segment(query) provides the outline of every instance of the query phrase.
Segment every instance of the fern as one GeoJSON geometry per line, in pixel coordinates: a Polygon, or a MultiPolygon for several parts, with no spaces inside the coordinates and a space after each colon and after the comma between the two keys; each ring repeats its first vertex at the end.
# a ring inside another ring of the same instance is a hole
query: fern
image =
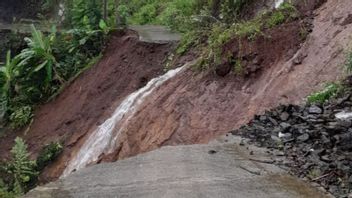
{"type": "Polygon", "coordinates": [[[36,170],[36,162],[31,160],[30,160],[28,151],[27,150],[27,146],[24,141],[24,140],[18,137],[15,140],[15,144],[11,151],[12,157],[12,161],[9,162],[6,168],[7,172],[13,176],[14,182],[14,188],[13,190],[15,194],[21,194],[25,193],[27,189],[29,184],[38,174],[35,170],[36,170]]]}

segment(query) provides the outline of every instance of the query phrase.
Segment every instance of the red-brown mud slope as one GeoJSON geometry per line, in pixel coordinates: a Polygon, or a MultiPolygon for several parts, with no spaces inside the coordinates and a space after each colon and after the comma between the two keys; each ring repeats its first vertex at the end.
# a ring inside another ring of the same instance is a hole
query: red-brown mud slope
{"type": "MultiPolygon", "coordinates": [[[[159,89],[150,97],[144,103],[140,109],[123,129],[116,147],[116,152],[106,157],[107,160],[116,160],[152,150],[164,145],[204,143],[245,123],[257,113],[276,106],[287,103],[301,103],[308,94],[315,90],[320,89],[325,82],[337,80],[344,75],[342,66],[345,59],[345,52],[351,39],[352,26],[351,13],[352,5],[350,0],[329,0],[318,9],[314,11],[312,25],[314,25],[312,32],[304,43],[300,45],[301,25],[294,21],[265,33],[271,37],[264,36],[253,43],[244,43],[243,52],[245,57],[250,57],[247,66],[253,64],[255,73],[244,79],[237,78],[229,74],[224,77],[219,77],[212,71],[201,73],[194,72],[190,69],[177,76],[159,89]]],[[[235,44],[231,46],[236,48],[235,44]]]]}
{"type": "Polygon", "coordinates": [[[122,100],[128,95],[146,84],[151,79],[162,74],[164,69],[164,63],[174,44],[153,44],[140,42],[136,33],[132,32],[125,33],[114,33],[110,40],[110,44],[105,51],[104,55],[98,63],[84,73],[70,85],[54,100],[38,108],[35,114],[34,121],[29,130],[24,134],[19,132],[0,139],[0,154],[2,159],[8,155],[13,143],[14,138],[18,135],[23,137],[29,145],[29,151],[35,154],[46,144],[52,141],[63,140],[65,143],[65,149],[59,160],[66,161],[70,156],[72,149],[77,147],[84,140],[85,134],[94,129],[109,116],[119,103],[122,100]]]}

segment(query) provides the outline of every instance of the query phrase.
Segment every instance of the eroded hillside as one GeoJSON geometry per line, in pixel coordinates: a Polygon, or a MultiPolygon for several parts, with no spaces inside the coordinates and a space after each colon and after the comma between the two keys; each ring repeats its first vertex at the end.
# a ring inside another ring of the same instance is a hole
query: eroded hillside
{"type": "MultiPolygon", "coordinates": [[[[118,138],[114,145],[110,145],[113,152],[103,152],[97,162],[109,162],[129,157],[167,145],[171,145],[205,143],[238,127],[250,120],[254,115],[270,108],[289,103],[297,104],[303,102],[305,97],[314,90],[320,89],[323,83],[336,80],[343,76],[343,70],[341,66],[345,60],[345,51],[348,47],[352,30],[351,10],[352,6],[349,0],[329,0],[325,3],[313,0],[308,4],[301,5],[302,18],[268,29],[254,41],[234,39],[225,45],[225,49],[236,56],[240,53],[247,72],[246,75],[237,75],[226,65],[215,66],[205,71],[195,71],[191,64],[198,58],[192,55],[182,57],[176,66],[188,65],[187,68],[155,90],[124,121],[113,130],[118,138]],[[302,37],[302,28],[307,28],[309,35],[302,37]]],[[[138,41],[138,36],[132,32],[115,33],[112,37],[103,57],[96,65],[84,73],[70,85],[53,101],[38,108],[36,112],[34,121],[26,133],[18,132],[0,140],[1,156],[5,157],[11,148],[14,137],[18,135],[23,137],[29,145],[30,151],[36,154],[44,144],[58,140],[64,141],[65,150],[55,162],[46,169],[42,176],[42,181],[48,181],[58,178],[95,129],[107,120],[125,97],[147,84],[149,80],[163,73],[166,62],[172,50],[173,44],[151,44],[138,41]]]]}

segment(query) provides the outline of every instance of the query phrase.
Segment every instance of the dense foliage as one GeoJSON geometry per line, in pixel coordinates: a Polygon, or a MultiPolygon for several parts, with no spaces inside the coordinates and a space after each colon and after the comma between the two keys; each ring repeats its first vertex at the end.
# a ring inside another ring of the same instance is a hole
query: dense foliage
{"type": "Polygon", "coordinates": [[[43,33],[32,26],[32,34],[30,38],[26,38],[27,47],[19,54],[11,58],[11,52],[8,52],[7,59],[4,66],[0,70],[1,101],[3,112],[5,112],[5,116],[11,123],[14,128],[22,127],[29,123],[32,117],[32,110],[33,105],[46,101],[52,96],[73,77],[75,76],[87,66],[89,62],[99,55],[103,47],[105,38],[105,34],[103,30],[82,29],[76,29],[60,33],[54,31],[48,35],[44,35],[43,33]]]}
{"type": "MultiPolygon", "coordinates": [[[[176,52],[181,54],[193,47],[197,47],[201,57],[197,66],[201,69],[217,64],[227,55],[222,52],[222,46],[235,37],[253,40],[266,28],[272,28],[297,17],[297,11],[290,3],[283,3],[279,9],[263,13],[247,21],[242,21],[241,14],[243,10],[251,4],[254,0],[118,0],[45,0],[43,6],[46,11],[56,9],[58,3],[65,6],[63,17],[58,23],[62,24],[66,30],[58,32],[54,26],[50,32],[43,32],[32,26],[31,35],[24,39],[26,47],[17,54],[9,51],[3,64],[0,68],[0,116],[13,128],[19,128],[24,127],[31,123],[33,116],[33,111],[36,105],[46,102],[57,95],[63,87],[98,59],[103,49],[109,31],[117,24],[121,25],[132,24],[158,24],[167,26],[174,30],[182,33],[183,37],[176,52]]],[[[60,154],[63,145],[57,143],[53,143],[45,147],[36,161],[30,161],[25,142],[17,137],[15,146],[12,151],[13,159],[5,165],[5,171],[0,172],[0,174],[5,174],[6,184],[0,181],[0,197],[12,197],[26,192],[41,170],[60,154]]],[[[241,72],[241,62],[237,61],[237,57],[225,57],[233,59],[235,72],[241,72]]],[[[325,98],[335,90],[317,94],[314,98],[325,98]]]]}
{"type": "Polygon", "coordinates": [[[6,184],[8,185],[3,185],[0,191],[4,191],[5,195],[5,188],[9,193],[8,194],[16,195],[20,195],[26,192],[31,182],[35,179],[38,174],[36,170],[36,162],[29,159],[29,154],[27,150],[27,146],[24,141],[20,138],[16,138],[14,147],[11,149],[12,159],[8,162],[2,167],[3,171],[7,174],[6,180],[7,178],[6,184]]]}
{"type": "Polygon", "coordinates": [[[54,142],[44,146],[42,150],[38,156],[36,160],[30,160],[30,154],[27,149],[27,146],[24,140],[20,138],[16,138],[15,143],[11,151],[11,159],[8,161],[0,165],[0,173],[1,177],[0,182],[0,197],[8,198],[12,198],[17,197],[22,195],[35,186],[37,181],[38,173],[43,170],[44,167],[50,163],[60,154],[62,150],[62,146],[60,143],[54,142]]]}
{"type": "Polygon", "coordinates": [[[227,23],[231,23],[236,20],[237,20],[241,10],[246,6],[250,4],[254,0],[149,0],[145,1],[135,0],[121,0],[119,6],[127,9],[128,22],[132,24],[159,24],[168,26],[175,30],[182,32],[188,31],[190,28],[194,29],[194,22],[200,20],[222,21],[227,23]]]}

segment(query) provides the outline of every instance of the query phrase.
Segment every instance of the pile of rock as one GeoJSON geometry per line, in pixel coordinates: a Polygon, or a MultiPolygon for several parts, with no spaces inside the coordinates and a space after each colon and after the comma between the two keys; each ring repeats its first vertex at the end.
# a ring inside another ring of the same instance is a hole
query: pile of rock
{"type": "Polygon", "coordinates": [[[322,186],[335,195],[341,197],[347,197],[352,191],[352,102],[351,91],[347,91],[344,95],[335,100],[323,105],[313,105],[299,106],[291,105],[281,106],[262,115],[257,116],[247,125],[231,133],[236,135],[240,134],[252,143],[258,146],[270,148],[271,152],[274,156],[285,156],[284,160],[277,160],[277,164],[287,167],[296,175],[300,177],[309,179],[322,186]]]}

